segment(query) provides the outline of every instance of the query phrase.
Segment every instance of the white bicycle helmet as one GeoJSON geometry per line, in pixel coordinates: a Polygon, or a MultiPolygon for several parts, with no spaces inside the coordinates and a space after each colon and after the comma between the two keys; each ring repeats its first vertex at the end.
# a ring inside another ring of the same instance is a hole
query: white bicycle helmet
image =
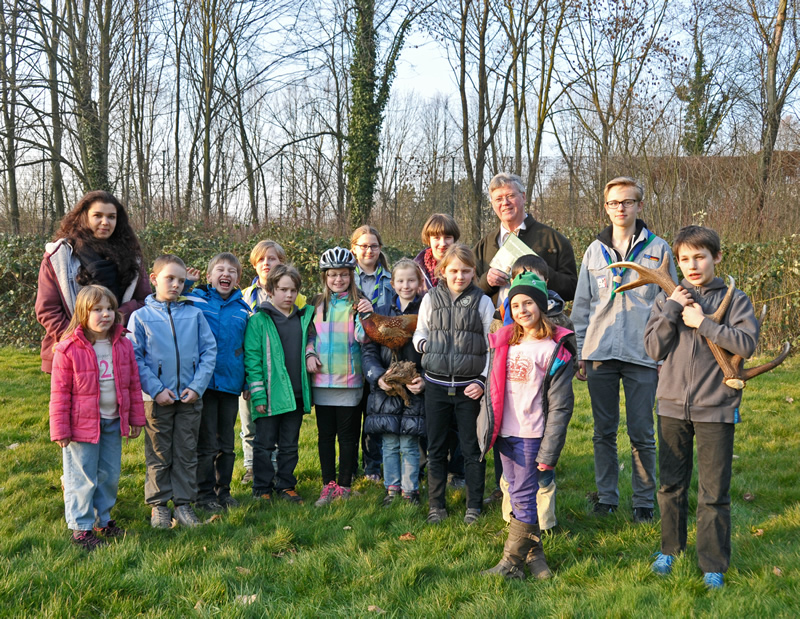
{"type": "Polygon", "coordinates": [[[350,250],[338,246],[327,250],[321,256],[319,266],[322,271],[330,269],[348,268],[352,269],[356,269],[356,259],[350,250]]]}

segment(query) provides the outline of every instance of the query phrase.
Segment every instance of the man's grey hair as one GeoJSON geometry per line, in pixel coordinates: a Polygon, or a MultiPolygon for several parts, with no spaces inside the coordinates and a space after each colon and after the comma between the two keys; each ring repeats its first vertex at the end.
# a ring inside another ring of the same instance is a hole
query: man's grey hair
{"type": "Polygon", "coordinates": [[[489,193],[491,194],[494,190],[511,184],[520,194],[525,194],[525,187],[521,178],[515,174],[505,173],[497,173],[491,180],[489,184],[489,193]]]}

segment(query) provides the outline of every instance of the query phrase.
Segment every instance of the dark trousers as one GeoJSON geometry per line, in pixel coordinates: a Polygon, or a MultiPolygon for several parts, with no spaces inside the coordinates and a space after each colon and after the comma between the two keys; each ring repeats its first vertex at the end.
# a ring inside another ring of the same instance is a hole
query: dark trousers
{"type": "Polygon", "coordinates": [[[171,498],[175,506],[191,503],[195,501],[197,493],[197,445],[202,409],[202,399],[198,400],[191,404],[179,402],[168,406],[160,406],[153,401],[145,403],[146,422],[145,433],[145,459],[146,463],[145,500],[148,505],[165,506],[171,498]]]}
{"type": "Polygon", "coordinates": [[[735,424],[726,423],[703,423],[658,416],[660,483],[658,502],[661,513],[661,553],[675,556],[686,548],[687,537],[688,493],[692,476],[693,456],[693,437],[697,439],[698,481],[698,494],[696,515],[697,525],[696,543],[699,566],[703,572],[726,572],[730,563],[731,543],[730,489],[735,424]]]}
{"type": "Polygon", "coordinates": [[[457,387],[455,396],[448,396],[448,388],[428,382],[425,389],[425,404],[428,445],[428,483],[429,507],[445,508],[445,494],[447,479],[448,434],[452,419],[456,421],[461,450],[464,460],[468,508],[481,509],[485,483],[485,462],[480,461],[480,451],[477,439],[476,424],[480,402],[464,395],[464,387],[457,387]]]}
{"type": "Polygon", "coordinates": [[[318,432],[318,446],[323,485],[327,485],[331,481],[336,480],[336,443],[338,437],[339,451],[339,470],[338,485],[345,487],[351,487],[357,455],[361,416],[359,405],[350,407],[316,405],[315,409],[318,432]]]}
{"type": "Polygon", "coordinates": [[[202,503],[225,497],[230,495],[230,487],[235,460],[234,447],[235,438],[234,427],[238,412],[238,395],[208,389],[203,396],[203,405],[197,450],[198,454],[198,466],[197,470],[198,490],[197,502],[202,503]]]}
{"type": "Polygon", "coordinates": [[[300,429],[302,424],[303,412],[302,401],[294,411],[255,419],[256,432],[253,444],[253,495],[258,496],[271,493],[275,490],[286,490],[295,488],[297,480],[294,474],[299,458],[298,452],[300,429]],[[273,453],[277,450],[277,471],[273,461],[273,453]]]}
{"type": "Polygon", "coordinates": [[[591,401],[594,425],[593,441],[596,485],[600,504],[619,505],[618,477],[619,469],[617,449],[617,438],[620,416],[620,400],[619,385],[621,381],[625,393],[627,430],[631,446],[632,507],[653,508],[655,488],[656,454],[653,414],[658,378],[657,369],[631,363],[614,360],[586,362],[587,385],[591,401]]]}

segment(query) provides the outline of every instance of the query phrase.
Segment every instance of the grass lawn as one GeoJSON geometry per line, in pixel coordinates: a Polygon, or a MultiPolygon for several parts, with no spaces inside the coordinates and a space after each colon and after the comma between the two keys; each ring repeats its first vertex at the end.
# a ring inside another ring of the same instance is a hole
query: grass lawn
{"type": "MultiPolygon", "coordinates": [[[[621,506],[618,514],[599,520],[590,515],[586,494],[594,489],[590,410],[585,385],[576,382],[576,409],[558,469],[558,533],[544,541],[554,580],[513,582],[481,577],[478,572],[498,562],[506,534],[498,506],[490,508],[474,527],[463,525],[464,491],[448,491],[449,520],[437,527],[425,526],[426,507],[380,506],[383,488],[359,480],[354,487],[362,493],[350,501],[319,509],[312,506],[321,489],[314,418],[308,415],[303,424],[298,475],[305,506],[261,505],[235,480],[234,493],[243,506],[199,529],[152,530],[143,500],[144,462],[142,438],[125,445],[119,497],[114,516],[128,532],[127,538],[88,555],[70,544],[63,514],[60,449],[49,441],[47,410],[50,380],[39,371],[38,354],[3,348],[0,385],[0,616],[283,616],[538,616],[693,616],[800,617],[800,363],[795,356],[776,371],[754,379],[747,387],[737,430],[732,490],[733,558],[723,591],[706,592],[694,553],[694,518],[690,518],[689,549],[670,577],[660,578],[650,572],[651,554],[659,548],[659,525],[633,525],[630,512],[630,457],[621,457],[621,506]],[[411,532],[416,538],[405,542],[399,536],[411,532]]],[[[630,453],[625,432],[619,436],[620,453],[630,453]]],[[[239,446],[234,480],[243,474],[239,446]]],[[[695,509],[696,486],[689,509],[695,509]]],[[[493,478],[490,460],[486,478],[493,478]]]]}

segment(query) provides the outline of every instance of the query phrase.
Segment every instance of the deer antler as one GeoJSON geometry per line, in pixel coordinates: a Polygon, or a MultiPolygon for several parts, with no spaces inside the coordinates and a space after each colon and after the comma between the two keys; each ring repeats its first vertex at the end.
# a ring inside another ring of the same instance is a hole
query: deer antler
{"type": "MultiPolygon", "coordinates": [[[[781,364],[788,356],[791,346],[789,342],[785,343],[779,356],[770,362],[753,368],[743,369],[744,359],[738,355],[733,355],[709,340],[704,338],[722,371],[724,383],[731,388],[740,390],[745,387],[747,380],[771,370],[781,364]]],[[[630,268],[638,273],[639,277],[635,280],[617,288],[616,292],[623,292],[647,284],[656,283],[669,297],[677,286],[672,279],[669,273],[669,263],[665,259],[658,269],[650,269],[633,262],[621,262],[610,264],[608,268],[630,268]]],[[[735,280],[729,276],[729,287],[720,305],[713,314],[705,316],[716,323],[720,324],[731,302],[735,286],[735,280]]],[[[758,322],[761,326],[766,313],[765,305],[758,322]]]]}

